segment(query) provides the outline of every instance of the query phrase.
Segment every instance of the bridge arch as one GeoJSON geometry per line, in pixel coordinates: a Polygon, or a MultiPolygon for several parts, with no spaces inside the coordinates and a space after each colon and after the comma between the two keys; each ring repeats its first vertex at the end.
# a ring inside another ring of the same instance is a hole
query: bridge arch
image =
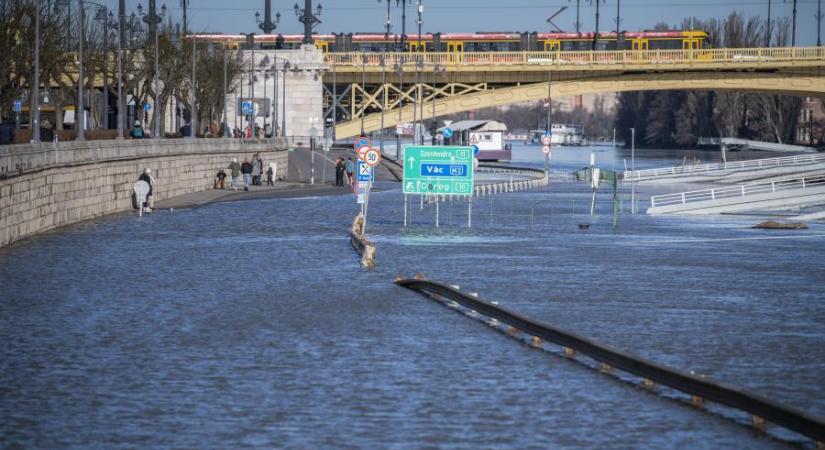
{"type": "MultiPolygon", "coordinates": [[[[628,75],[622,74],[564,81],[553,82],[551,96],[558,96],[633,91],[682,90],[727,90],[776,93],[795,95],[825,95],[825,76],[813,73],[733,71],[687,72],[662,73],[652,72],[628,75]]],[[[539,82],[477,92],[435,100],[435,117],[483,108],[502,106],[516,103],[546,99],[548,92],[547,82],[539,82]]],[[[360,118],[336,125],[336,139],[344,139],[358,135],[361,130],[361,120],[360,118]]],[[[364,132],[371,132],[381,129],[381,113],[373,113],[364,116],[364,132]]],[[[393,126],[399,119],[398,107],[385,110],[385,125],[393,126]]],[[[401,122],[411,122],[413,118],[413,106],[405,106],[401,111],[401,122]]],[[[429,121],[432,117],[433,103],[428,101],[424,106],[424,118],[429,121]]]]}

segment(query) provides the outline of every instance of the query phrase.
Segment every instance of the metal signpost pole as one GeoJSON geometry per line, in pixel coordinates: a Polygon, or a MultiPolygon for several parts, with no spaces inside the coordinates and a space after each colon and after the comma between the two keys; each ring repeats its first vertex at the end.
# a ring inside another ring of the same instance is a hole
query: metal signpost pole
{"type": "Polygon", "coordinates": [[[83,63],[84,19],[85,18],[83,0],[78,0],[78,23],[79,45],[79,58],[78,81],[78,92],[77,107],[75,113],[75,121],[74,126],[76,130],[76,136],[75,140],[80,141],[85,141],[84,101],[83,100],[84,76],[83,63]]]}
{"type": "Polygon", "coordinates": [[[382,86],[381,93],[382,91],[381,120],[381,126],[379,147],[382,154],[384,151],[385,120],[385,111],[388,98],[387,99],[386,85],[387,87],[386,64],[384,52],[382,49],[382,53],[380,59],[380,64],[382,72],[382,86]]]}
{"type": "Polygon", "coordinates": [[[194,139],[197,135],[198,128],[197,119],[198,114],[197,109],[197,95],[196,72],[196,57],[197,53],[196,40],[193,34],[192,39],[192,109],[191,118],[190,137],[194,139]]]}
{"type": "Polygon", "coordinates": [[[30,123],[32,130],[32,143],[40,143],[40,112],[39,97],[40,69],[39,65],[40,61],[40,3],[38,0],[35,4],[35,18],[34,22],[35,42],[35,64],[33,77],[33,81],[30,92],[32,93],[31,111],[33,115],[33,119],[30,123]]]}
{"type": "Polygon", "coordinates": [[[124,107],[122,87],[123,86],[122,61],[122,52],[123,42],[125,38],[125,18],[124,1],[120,1],[118,20],[118,36],[117,59],[118,84],[117,105],[117,133],[116,140],[124,140],[124,117],[123,113],[124,107]]]}
{"type": "Polygon", "coordinates": [[[635,128],[631,128],[631,143],[632,141],[631,150],[631,211],[632,215],[636,213],[635,195],[635,128]]]}
{"type": "Polygon", "coordinates": [[[223,53],[224,64],[223,83],[223,113],[224,119],[223,128],[221,131],[222,136],[225,138],[229,138],[230,136],[228,128],[228,120],[227,103],[226,98],[228,94],[227,88],[228,68],[228,53],[226,44],[224,44],[223,53]]]}

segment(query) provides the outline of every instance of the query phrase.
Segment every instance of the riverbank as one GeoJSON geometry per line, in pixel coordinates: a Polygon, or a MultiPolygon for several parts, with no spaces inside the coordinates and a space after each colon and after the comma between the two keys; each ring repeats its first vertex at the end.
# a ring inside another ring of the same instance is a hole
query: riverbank
{"type": "Polygon", "coordinates": [[[279,198],[296,198],[351,194],[352,190],[348,186],[338,187],[326,184],[311,184],[295,182],[277,182],[273,187],[261,186],[250,186],[250,191],[246,192],[241,189],[237,190],[227,189],[214,189],[187,194],[155,202],[155,209],[170,209],[175,208],[179,209],[200,207],[212,203],[279,198]]]}

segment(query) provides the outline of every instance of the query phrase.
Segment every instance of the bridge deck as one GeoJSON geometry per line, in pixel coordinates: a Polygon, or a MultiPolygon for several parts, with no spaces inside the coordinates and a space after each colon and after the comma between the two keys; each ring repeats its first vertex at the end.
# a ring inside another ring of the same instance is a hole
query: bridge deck
{"type": "Polygon", "coordinates": [[[529,52],[468,52],[458,53],[444,52],[422,53],[383,53],[373,52],[325,53],[325,62],[330,67],[334,67],[337,72],[372,72],[386,70],[392,71],[396,65],[408,66],[414,70],[416,66],[423,71],[433,71],[437,65],[452,71],[475,71],[479,69],[513,71],[547,71],[549,66],[556,70],[611,70],[633,68],[644,69],[664,66],[671,70],[724,68],[745,69],[787,67],[791,62],[794,67],[808,67],[822,65],[825,60],[825,47],[793,47],[789,48],[745,48],[670,50],[581,51],[529,52]]]}
{"type": "Polygon", "coordinates": [[[809,205],[825,204],[825,176],[794,179],[740,185],[736,186],[693,191],[655,196],[651,197],[651,207],[647,210],[648,214],[678,213],[683,214],[712,214],[809,205]]]}
{"type": "Polygon", "coordinates": [[[668,167],[631,171],[625,171],[623,177],[624,181],[647,181],[680,177],[702,175],[714,175],[743,170],[756,170],[786,166],[804,165],[825,162],[825,153],[820,154],[810,154],[732,162],[668,167]]]}

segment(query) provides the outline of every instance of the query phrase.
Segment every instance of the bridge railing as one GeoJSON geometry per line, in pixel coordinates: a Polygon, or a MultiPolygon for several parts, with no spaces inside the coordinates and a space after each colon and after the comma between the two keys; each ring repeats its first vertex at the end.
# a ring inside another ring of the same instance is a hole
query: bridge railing
{"type": "Polygon", "coordinates": [[[684,192],[680,193],[660,195],[651,197],[651,208],[671,205],[739,197],[746,197],[752,195],[815,187],[825,186],[825,176],[819,176],[797,179],[792,179],[750,184],[743,184],[736,186],[684,192]]]}
{"type": "Polygon", "coordinates": [[[717,171],[728,171],[742,169],[749,169],[768,168],[786,165],[802,164],[820,162],[825,162],[825,153],[820,154],[810,154],[771,158],[721,163],[715,163],[700,165],[690,165],[630,171],[624,172],[624,181],[638,181],[660,177],[665,177],[674,175],[699,174],[717,171]]]}
{"type": "Polygon", "coordinates": [[[825,60],[825,47],[797,47],[795,48],[736,48],[714,49],[593,51],[555,51],[549,52],[539,51],[507,52],[446,52],[412,53],[395,52],[389,53],[367,52],[329,53],[325,54],[325,61],[328,65],[343,66],[378,66],[383,58],[385,67],[391,68],[396,64],[413,66],[420,62],[426,65],[507,65],[511,64],[560,66],[586,64],[621,64],[626,65],[671,64],[701,62],[714,63],[737,63],[745,65],[763,63],[825,60]]]}

